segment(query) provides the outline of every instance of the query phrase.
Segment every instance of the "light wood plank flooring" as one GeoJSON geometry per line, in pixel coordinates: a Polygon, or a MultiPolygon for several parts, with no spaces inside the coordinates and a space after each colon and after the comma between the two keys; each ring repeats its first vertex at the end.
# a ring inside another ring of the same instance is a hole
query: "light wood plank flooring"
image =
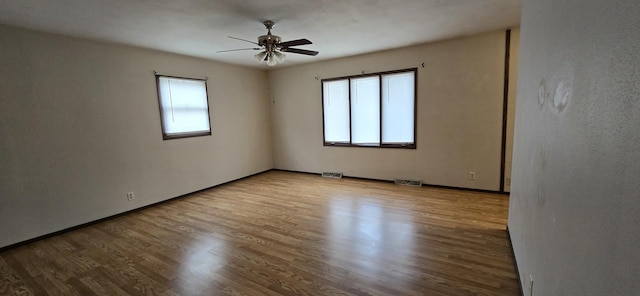
{"type": "Polygon", "coordinates": [[[0,252],[0,295],[519,295],[514,265],[506,232],[508,197],[503,195],[436,188],[417,188],[398,186],[391,183],[353,179],[328,179],[315,175],[272,171],[184,197],[79,229],[0,252]]]}

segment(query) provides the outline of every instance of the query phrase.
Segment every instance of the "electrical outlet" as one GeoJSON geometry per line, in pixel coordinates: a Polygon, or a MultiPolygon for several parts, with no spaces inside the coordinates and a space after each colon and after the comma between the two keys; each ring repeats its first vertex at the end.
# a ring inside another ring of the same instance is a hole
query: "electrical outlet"
{"type": "Polygon", "coordinates": [[[510,186],[511,184],[511,178],[507,177],[506,180],[505,184],[506,186],[510,186]]]}
{"type": "Polygon", "coordinates": [[[130,201],[134,200],[135,198],[134,192],[128,192],[127,195],[127,200],[130,201]]]}
{"type": "Polygon", "coordinates": [[[476,172],[471,171],[470,173],[469,171],[468,179],[471,180],[476,180],[476,172]]]}

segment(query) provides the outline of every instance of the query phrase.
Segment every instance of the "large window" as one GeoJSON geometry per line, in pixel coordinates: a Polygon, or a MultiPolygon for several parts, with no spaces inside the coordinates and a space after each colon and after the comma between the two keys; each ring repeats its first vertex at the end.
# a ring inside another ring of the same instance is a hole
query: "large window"
{"type": "Polygon", "coordinates": [[[172,139],[198,136],[211,135],[207,95],[206,80],[174,77],[156,75],[160,111],[163,135],[163,139],[172,139]]]}
{"type": "Polygon", "coordinates": [[[323,99],[324,146],[355,146],[397,148],[415,148],[416,69],[403,70],[355,76],[327,79],[322,79],[323,99]]]}

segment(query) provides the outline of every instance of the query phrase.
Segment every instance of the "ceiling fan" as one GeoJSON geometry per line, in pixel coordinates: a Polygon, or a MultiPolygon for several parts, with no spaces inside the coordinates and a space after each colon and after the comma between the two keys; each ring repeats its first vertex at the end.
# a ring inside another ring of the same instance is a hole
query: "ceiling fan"
{"type": "Polygon", "coordinates": [[[315,56],[320,52],[295,48],[291,47],[296,46],[312,44],[312,42],[307,39],[300,39],[282,42],[280,36],[272,35],[271,31],[275,24],[273,21],[268,20],[263,22],[264,25],[268,31],[266,35],[258,36],[258,43],[255,42],[235,37],[227,36],[230,38],[247,42],[257,45],[259,47],[236,49],[217,51],[217,53],[234,51],[249,50],[260,50],[262,51],[255,55],[256,60],[260,63],[265,63],[269,66],[274,66],[285,61],[285,54],[282,52],[301,54],[306,55],[315,56]]]}

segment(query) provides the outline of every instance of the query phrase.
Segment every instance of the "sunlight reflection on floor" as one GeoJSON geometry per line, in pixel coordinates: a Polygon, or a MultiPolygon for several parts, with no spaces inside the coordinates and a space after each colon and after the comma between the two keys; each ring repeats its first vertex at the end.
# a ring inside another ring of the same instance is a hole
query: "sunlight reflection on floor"
{"type": "Polygon", "coordinates": [[[179,263],[180,269],[178,275],[179,280],[186,282],[181,286],[189,287],[189,293],[200,293],[216,289],[212,286],[216,279],[216,272],[225,265],[229,261],[226,257],[227,253],[227,246],[225,240],[215,237],[209,237],[206,239],[195,240],[186,248],[184,256],[184,262],[179,263]]]}
{"type": "Polygon", "coordinates": [[[402,211],[392,212],[384,210],[380,200],[369,198],[344,198],[337,196],[330,199],[326,229],[328,238],[327,256],[334,265],[353,266],[355,270],[366,271],[361,275],[351,275],[355,276],[362,276],[374,281],[383,281],[386,275],[396,269],[408,269],[413,260],[409,257],[413,254],[416,230],[411,211],[402,211]]]}

